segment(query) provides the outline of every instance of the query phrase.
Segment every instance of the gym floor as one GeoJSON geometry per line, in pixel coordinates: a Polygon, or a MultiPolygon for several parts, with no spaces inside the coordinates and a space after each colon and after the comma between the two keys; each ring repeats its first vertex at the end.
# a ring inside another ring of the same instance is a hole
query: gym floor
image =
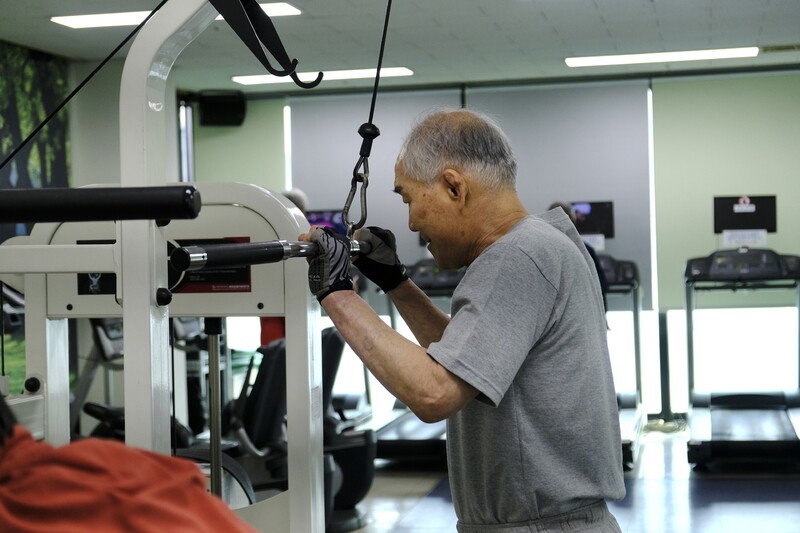
{"type": "MultiPolygon", "coordinates": [[[[738,533],[743,532],[800,533],[800,463],[792,465],[753,465],[703,473],[695,472],[686,459],[687,431],[667,425],[659,428],[657,424],[642,435],[637,464],[626,476],[627,495],[624,500],[608,503],[624,533],[738,533]]],[[[389,464],[378,468],[371,492],[358,506],[366,515],[367,525],[357,531],[361,533],[455,533],[455,518],[445,472],[440,469],[399,469],[389,464]]]]}

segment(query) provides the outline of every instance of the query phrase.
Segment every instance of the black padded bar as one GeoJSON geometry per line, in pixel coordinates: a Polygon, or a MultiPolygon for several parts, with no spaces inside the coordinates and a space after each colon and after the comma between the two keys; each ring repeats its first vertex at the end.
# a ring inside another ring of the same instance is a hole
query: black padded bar
{"type": "Polygon", "coordinates": [[[192,219],[198,216],[201,206],[200,193],[192,186],[174,186],[138,187],[45,188],[41,189],[0,189],[0,223],[105,221],[110,220],[157,220],[192,219]]]}

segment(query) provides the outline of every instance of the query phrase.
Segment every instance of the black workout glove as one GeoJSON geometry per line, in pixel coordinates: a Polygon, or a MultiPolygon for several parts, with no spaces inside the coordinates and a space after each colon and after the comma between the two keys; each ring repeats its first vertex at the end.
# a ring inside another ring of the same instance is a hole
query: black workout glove
{"type": "Polygon", "coordinates": [[[308,258],[309,268],[308,278],[310,290],[320,302],[332,292],[343,290],[353,290],[353,283],[349,272],[350,262],[350,242],[345,236],[335,233],[328,228],[317,227],[311,235],[311,241],[318,245],[320,253],[316,256],[308,258]]]}
{"type": "Polygon", "coordinates": [[[368,242],[371,247],[370,252],[364,255],[360,255],[356,262],[356,266],[361,273],[381,288],[384,292],[388,292],[397,287],[400,283],[408,278],[405,267],[400,261],[396,252],[396,242],[395,237],[391,231],[373,226],[360,230],[359,240],[368,242]]]}

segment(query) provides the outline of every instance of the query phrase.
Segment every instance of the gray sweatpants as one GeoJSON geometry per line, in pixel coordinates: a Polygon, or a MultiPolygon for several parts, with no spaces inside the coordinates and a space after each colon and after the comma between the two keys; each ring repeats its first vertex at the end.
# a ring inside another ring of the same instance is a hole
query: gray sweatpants
{"type": "Polygon", "coordinates": [[[594,504],[563,514],[523,523],[495,525],[483,525],[479,526],[458,524],[457,529],[459,533],[563,533],[567,532],[621,533],[621,529],[615,518],[608,509],[605,501],[600,501],[594,504]]]}

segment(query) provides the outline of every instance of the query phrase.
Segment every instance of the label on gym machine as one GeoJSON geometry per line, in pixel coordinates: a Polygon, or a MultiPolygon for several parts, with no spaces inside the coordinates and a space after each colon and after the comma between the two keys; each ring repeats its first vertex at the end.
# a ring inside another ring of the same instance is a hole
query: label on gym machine
{"type": "MultiPolygon", "coordinates": [[[[111,272],[104,273],[77,273],[77,293],[80,295],[114,295],[116,292],[116,274],[111,272]]],[[[75,244],[82,245],[114,244],[116,240],[78,240],[75,244]]]]}

